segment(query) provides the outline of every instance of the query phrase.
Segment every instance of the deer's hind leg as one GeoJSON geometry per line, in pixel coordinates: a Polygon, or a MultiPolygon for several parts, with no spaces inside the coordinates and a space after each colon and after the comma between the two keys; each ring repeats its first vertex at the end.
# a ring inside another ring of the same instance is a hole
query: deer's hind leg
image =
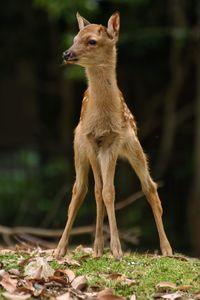
{"type": "Polygon", "coordinates": [[[56,249],[54,253],[55,258],[56,257],[60,257],[64,255],[65,255],[68,245],[69,235],[78,211],[86,195],[88,187],[88,180],[89,162],[87,157],[86,152],[81,146],[78,141],[78,138],[75,138],[74,146],[75,156],[75,161],[76,179],[73,188],[71,201],[68,210],[68,216],[64,231],[56,249]]]}
{"type": "Polygon", "coordinates": [[[129,135],[128,140],[124,146],[124,150],[123,154],[128,160],[135,171],[140,180],[143,191],[152,209],[156,224],[159,236],[160,241],[160,245],[161,251],[163,255],[172,255],[172,250],[169,242],[166,235],[163,224],[162,219],[162,208],[160,199],[157,192],[157,186],[152,179],[149,172],[147,160],[142,148],[137,138],[134,134],[129,135]]]}

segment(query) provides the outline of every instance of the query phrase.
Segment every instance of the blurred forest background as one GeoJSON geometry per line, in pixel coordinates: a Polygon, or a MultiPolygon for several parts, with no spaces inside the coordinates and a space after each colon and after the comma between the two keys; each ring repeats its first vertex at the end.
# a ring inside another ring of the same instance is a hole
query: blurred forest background
{"type": "MultiPolygon", "coordinates": [[[[161,183],[159,191],[164,209],[164,222],[168,236],[174,250],[183,252],[187,254],[200,256],[200,75],[200,1],[196,0],[28,0],[2,0],[0,12],[0,134],[0,224],[1,244],[10,243],[11,239],[2,231],[3,226],[28,226],[52,229],[64,228],[67,209],[75,176],[73,161],[73,131],[79,119],[82,95],[86,87],[86,82],[83,69],[77,66],[62,67],[62,52],[68,48],[78,30],[75,15],[77,11],[91,22],[106,24],[109,17],[116,9],[121,13],[121,28],[118,46],[118,76],[119,86],[123,92],[130,110],[134,113],[139,127],[139,137],[145,151],[149,155],[152,176],[161,183]]],[[[141,250],[158,249],[158,238],[151,210],[145,198],[141,197],[138,201],[117,210],[117,218],[124,249],[141,250]]],[[[119,161],[116,174],[116,203],[126,200],[132,200],[137,197],[140,186],[138,180],[128,164],[119,161]]],[[[90,226],[95,224],[95,204],[93,190],[93,179],[91,175],[89,192],[86,200],[79,213],[74,226],[90,226]]],[[[71,244],[92,244],[93,234],[72,236],[71,244]]]]}

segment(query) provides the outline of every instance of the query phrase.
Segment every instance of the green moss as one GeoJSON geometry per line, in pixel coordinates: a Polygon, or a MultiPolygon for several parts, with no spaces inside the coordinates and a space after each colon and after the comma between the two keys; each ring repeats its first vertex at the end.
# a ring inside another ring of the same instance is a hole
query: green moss
{"type": "Polygon", "coordinates": [[[99,259],[90,258],[81,262],[80,259],[81,266],[76,269],[76,275],[86,275],[89,285],[93,285],[103,287],[110,287],[114,288],[117,294],[125,296],[130,296],[134,293],[140,299],[152,299],[152,295],[156,292],[156,285],[161,282],[168,282],[176,284],[178,286],[183,285],[187,286],[187,285],[191,286],[187,295],[200,291],[200,281],[198,277],[200,270],[200,260],[185,258],[180,256],[170,257],[154,256],[150,255],[128,254],[123,257],[121,261],[116,261],[108,254],[99,259]],[[123,277],[131,279],[133,283],[131,286],[126,285],[123,280],[110,280],[109,274],[113,273],[120,273],[123,277]]]}
{"type": "MultiPolygon", "coordinates": [[[[127,254],[119,261],[115,260],[107,251],[102,258],[94,258],[83,251],[76,251],[72,258],[79,261],[80,266],[73,265],[69,268],[78,275],[85,275],[88,281],[89,286],[94,286],[98,289],[113,288],[116,294],[129,297],[134,293],[139,300],[144,300],[152,299],[157,290],[156,285],[161,282],[169,282],[175,285],[174,291],[178,290],[178,286],[189,286],[189,290],[185,291],[185,295],[191,296],[200,291],[200,280],[199,276],[200,272],[200,260],[189,258],[179,255],[172,257],[166,257],[146,254],[142,255],[135,253],[127,254]]],[[[22,271],[27,262],[25,260],[33,255],[19,253],[9,253],[4,255],[0,255],[0,261],[3,269],[8,270],[14,268],[22,271]]],[[[55,269],[65,267],[59,264],[57,260],[53,260],[50,265],[55,269]]]]}

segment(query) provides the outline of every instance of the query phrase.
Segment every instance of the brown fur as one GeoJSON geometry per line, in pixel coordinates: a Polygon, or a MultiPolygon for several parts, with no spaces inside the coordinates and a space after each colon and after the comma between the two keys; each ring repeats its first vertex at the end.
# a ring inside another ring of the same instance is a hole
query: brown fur
{"type": "Polygon", "coordinates": [[[104,245],[103,238],[103,226],[104,212],[106,207],[109,221],[111,238],[110,247],[114,257],[118,258],[122,256],[122,252],[117,227],[114,204],[115,200],[114,178],[116,163],[118,157],[126,158],[134,169],[140,180],[144,193],[152,208],[159,235],[161,251],[165,255],[171,255],[172,251],[164,230],[162,220],[162,209],[156,185],[151,178],[149,173],[147,160],[137,137],[137,128],[134,117],[130,112],[124,100],[122,93],[118,89],[116,77],[116,43],[118,38],[119,26],[119,13],[114,13],[109,20],[107,29],[101,25],[91,24],[79,15],[77,15],[80,30],[78,34],[74,39],[74,43],[67,53],[65,63],[75,63],[85,67],[88,80],[88,88],[84,95],[79,123],[75,131],[74,145],[75,157],[76,180],[74,186],[71,201],[68,212],[68,219],[62,236],[54,255],[58,257],[66,253],[70,231],[78,210],[82,203],[87,192],[89,166],[91,166],[94,175],[95,183],[95,195],[97,208],[96,231],[94,246],[94,251],[96,256],[102,256],[104,245]],[[96,40],[96,45],[90,43],[91,40],[96,40]]]}

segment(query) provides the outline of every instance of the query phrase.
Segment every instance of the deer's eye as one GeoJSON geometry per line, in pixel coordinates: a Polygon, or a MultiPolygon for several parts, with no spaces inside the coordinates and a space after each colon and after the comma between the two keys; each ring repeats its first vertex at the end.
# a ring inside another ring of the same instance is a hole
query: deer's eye
{"type": "Polygon", "coordinates": [[[93,39],[90,39],[88,42],[88,44],[93,46],[97,44],[97,41],[93,39]]]}

